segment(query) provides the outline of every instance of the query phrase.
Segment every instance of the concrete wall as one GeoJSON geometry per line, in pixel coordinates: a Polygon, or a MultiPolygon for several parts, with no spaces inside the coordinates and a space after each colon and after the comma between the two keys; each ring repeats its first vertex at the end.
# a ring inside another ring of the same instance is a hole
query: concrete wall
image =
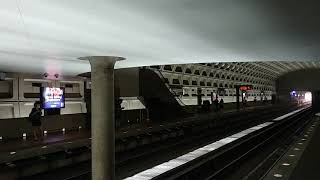
{"type": "Polygon", "coordinates": [[[32,107],[34,102],[39,100],[40,86],[44,87],[46,86],[65,87],[66,93],[66,107],[61,110],[61,114],[67,114],[84,113],[86,112],[86,108],[84,100],[84,83],[83,79],[79,78],[63,77],[64,78],[50,79],[44,78],[42,75],[28,74],[8,73],[5,81],[0,81],[0,119],[16,118],[27,117],[32,107]]]}
{"type": "Polygon", "coordinates": [[[288,73],[278,78],[277,83],[278,88],[277,88],[280,92],[284,91],[293,90],[305,91],[320,90],[320,70],[316,69],[309,69],[305,70],[301,70],[288,73]]]}

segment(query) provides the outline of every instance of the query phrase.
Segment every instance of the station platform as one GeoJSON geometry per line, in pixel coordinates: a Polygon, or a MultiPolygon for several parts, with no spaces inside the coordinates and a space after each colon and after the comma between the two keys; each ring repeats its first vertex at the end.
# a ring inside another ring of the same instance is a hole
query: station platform
{"type": "Polygon", "coordinates": [[[32,137],[27,138],[15,139],[0,142],[0,164],[22,159],[30,158],[32,157],[55,152],[67,149],[90,144],[90,132],[85,130],[80,131],[71,131],[66,133],[60,132],[51,133],[44,136],[44,139],[40,141],[34,141],[32,137]]]}
{"type": "MultiPolygon", "coordinates": [[[[84,129],[73,131],[64,131],[49,133],[45,135],[44,140],[40,141],[34,141],[32,135],[25,138],[22,137],[17,139],[2,139],[0,142],[0,164],[33,157],[36,156],[57,152],[63,150],[74,148],[82,146],[90,146],[91,142],[91,131],[84,129]]],[[[150,133],[159,131],[171,128],[176,126],[200,121],[198,120],[204,117],[209,118],[216,118],[217,116],[221,116],[238,112],[237,110],[233,109],[219,112],[200,113],[188,118],[183,118],[176,122],[158,123],[143,123],[137,124],[119,129],[116,130],[116,139],[124,139],[130,137],[138,136],[142,134],[150,133]]],[[[241,109],[240,112],[247,111],[252,111],[256,109],[261,109],[273,106],[271,105],[266,105],[262,106],[256,106],[248,107],[245,109],[241,109]]]]}
{"type": "Polygon", "coordinates": [[[279,179],[292,180],[313,180],[320,179],[320,165],[319,167],[320,157],[319,153],[320,151],[320,117],[318,113],[318,116],[316,115],[303,131],[300,136],[296,137],[296,139],[269,172],[268,172],[263,180],[275,180],[279,179]]]}
{"type": "MultiPolygon", "coordinates": [[[[289,179],[292,180],[302,180],[300,179],[311,180],[320,179],[320,165],[319,167],[320,157],[319,153],[320,151],[320,127],[316,125],[316,128],[310,128],[309,135],[312,131],[312,129],[315,129],[315,131],[311,138],[300,159],[289,179]]],[[[319,119],[320,117],[316,117],[319,125],[319,119]]]]}

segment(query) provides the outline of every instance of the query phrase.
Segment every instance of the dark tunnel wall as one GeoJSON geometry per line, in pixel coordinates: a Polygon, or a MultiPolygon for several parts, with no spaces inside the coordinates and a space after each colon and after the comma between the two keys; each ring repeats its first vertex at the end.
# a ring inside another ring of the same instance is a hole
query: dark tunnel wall
{"type": "Polygon", "coordinates": [[[283,75],[278,78],[276,84],[278,97],[280,101],[286,101],[290,98],[289,93],[289,92],[293,90],[300,91],[311,91],[311,92],[320,90],[320,69],[303,69],[305,70],[300,70],[291,72],[283,75]]]}
{"type": "Polygon", "coordinates": [[[309,90],[309,91],[316,90],[320,90],[320,70],[318,69],[306,69],[302,70],[291,72],[279,77],[277,81],[277,88],[280,92],[286,90],[300,90],[304,91],[309,90]]]}

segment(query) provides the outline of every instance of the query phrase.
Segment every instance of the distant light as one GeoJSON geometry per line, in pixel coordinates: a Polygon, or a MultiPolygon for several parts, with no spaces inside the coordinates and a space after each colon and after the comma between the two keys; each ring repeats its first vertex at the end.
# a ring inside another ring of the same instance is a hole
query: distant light
{"type": "Polygon", "coordinates": [[[4,137],[0,136],[0,141],[3,139],[3,138],[4,137]]]}
{"type": "Polygon", "coordinates": [[[77,127],[80,129],[78,130],[82,129],[82,126],[77,127]]]}
{"type": "Polygon", "coordinates": [[[308,102],[312,101],[312,93],[310,92],[306,92],[304,96],[305,96],[305,101],[309,101],[308,102]]]}
{"type": "Polygon", "coordinates": [[[44,156],[40,156],[41,161],[42,160],[45,160],[47,158],[44,156]]]}
{"type": "Polygon", "coordinates": [[[12,151],[14,152],[10,152],[10,155],[16,154],[16,152],[12,151]]]}
{"type": "Polygon", "coordinates": [[[290,94],[292,96],[296,96],[296,91],[291,91],[290,94]]]}
{"type": "Polygon", "coordinates": [[[44,131],[44,134],[47,134],[47,131],[44,131]]]}
{"type": "Polygon", "coordinates": [[[274,177],[280,178],[284,176],[281,174],[274,174],[274,177]]]}
{"type": "Polygon", "coordinates": [[[25,133],[23,133],[23,137],[26,137],[28,135],[25,133]]]}
{"type": "Polygon", "coordinates": [[[286,166],[290,166],[290,164],[288,163],[284,163],[281,165],[286,166]]]}
{"type": "Polygon", "coordinates": [[[47,146],[43,146],[41,147],[42,149],[47,148],[47,146]]]}
{"type": "Polygon", "coordinates": [[[65,132],[65,128],[62,128],[62,131],[65,132]]]}

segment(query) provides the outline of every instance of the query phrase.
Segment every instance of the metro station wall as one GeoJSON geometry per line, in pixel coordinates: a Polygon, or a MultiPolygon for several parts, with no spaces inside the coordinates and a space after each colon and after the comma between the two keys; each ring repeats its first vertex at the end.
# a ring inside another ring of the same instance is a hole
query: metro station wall
{"type": "Polygon", "coordinates": [[[66,92],[66,108],[61,109],[61,114],[68,114],[85,113],[86,109],[84,99],[84,81],[80,79],[74,78],[70,78],[48,79],[44,78],[40,75],[10,73],[9,73],[8,73],[5,81],[0,81],[0,119],[19,118],[28,116],[34,102],[39,100],[39,94],[41,86],[49,86],[64,87],[66,92]]]}

